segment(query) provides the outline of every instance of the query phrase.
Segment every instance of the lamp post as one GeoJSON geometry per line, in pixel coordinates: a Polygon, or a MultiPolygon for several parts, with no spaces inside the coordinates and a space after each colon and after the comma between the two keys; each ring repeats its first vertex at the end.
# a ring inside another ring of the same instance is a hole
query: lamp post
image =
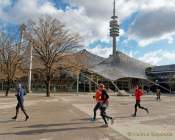
{"type": "Polygon", "coordinates": [[[24,24],[23,23],[20,27],[20,42],[17,48],[17,53],[20,54],[21,52],[22,44],[24,40],[24,33],[26,29],[26,25],[24,24]]]}
{"type": "Polygon", "coordinates": [[[32,92],[31,88],[32,74],[32,67],[33,53],[32,55],[33,47],[33,40],[30,40],[30,56],[29,65],[29,69],[28,82],[28,90],[30,94],[32,92]]]}
{"type": "Polygon", "coordinates": [[[77,96],[79,92],[79,73],[77,73],[77,96]]]}

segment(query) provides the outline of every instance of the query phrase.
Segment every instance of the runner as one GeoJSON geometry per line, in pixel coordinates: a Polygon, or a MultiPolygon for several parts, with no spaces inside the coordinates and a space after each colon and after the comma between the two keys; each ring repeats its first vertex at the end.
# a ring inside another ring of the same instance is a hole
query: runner
{"type": "Polygon", "coordinates": [[[105,90],[104,86],[103,84],[103,88],[101,96],[101,105],[100,109],[101,111],[101,115],[105,123],[106,124],[102,126],[107,127],[108,127],[108,122],[106,121],[110,119],[111,120],[111,124],[115,123],[114,122],[113,118],[112,117],[107,115],[106,113],[106,109],[107,109],[109,103],[108,98],[109,100],[109,95],[107,93],[106,88],[105,90]]]}
{"type": "Polygon", "coordinates": [[[135,106],[135,113],[131,116],[136,117],[137,109],[138,106],[140,109],[144,109],[147,113],[149,113],[148,109],[144,107],[143,107],[140,105],[141,97],[143,94],[143,93],[140,86],[136,86],[135,93],[134,92],[136,101],[135,106]]]}
{"type": "Polygon", "coordinates": [[[100,110],[101,102],[101,93],[104,85],[101,84],[100,83],[96,92],[96,95],[92,97],[96,100],[96,104],[93,111],[94,111],[94,115],[92,119],[92,121],[95,121],[96,119],[96,113],[99,108],[100,110]]]}
{"type": "Polygon", "coordinates": [[[26,117],[25,121],[26,121],[30,118],[29,117],[24,108],[24,96],[25,92],[24,89],[20,83],[19,82],[17,90],[17,94],[15,95],[17,99],[18,102],[16,108],[16,115],[13,117],[11,118],[16,120],[19,112],[19,108],[21,108],[22,112],[24,113],[26,117]]]}

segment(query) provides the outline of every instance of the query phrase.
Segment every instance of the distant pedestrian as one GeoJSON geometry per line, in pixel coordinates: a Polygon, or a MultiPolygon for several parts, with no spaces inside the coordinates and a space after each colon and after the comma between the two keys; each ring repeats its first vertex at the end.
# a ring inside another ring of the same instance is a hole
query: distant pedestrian
{"type": "Polygon", "coordinates": [[[141,97],[143,94],[142,90],[140,86],[136,86],[135,93],[134,91],[136,101],[135,106],[135,111],[133,115],[131,116],[136,117],[137,109],[138,106],[139,108],[144,110],[148,113],[149,113],[148,109],[144,107],[143,108],[140,104],[141,100],[141,97]]]}
{"type": "Polygon", "coordinates": [[[96,104],[93,110],[94,114],[93,119],[92,117],[92,121],[95,121],[96,119],[96,113],[99,108],[100,110],[101,102],[101,96],[103,88],[104,85],[100,84],[99,83],[98,90],[97,88],[95,96],[92,97],[96,100],[96,104]]]}
{"type": "Polygon", "coordinates": [[[108,96],[107,92],[105,88],[103,88],[101,96],[101,104],[100,108],[102,119],[103,119],[105,124],[104,127],[108,127],[108,122],[106,121],[110,120],[111,122],[112,125],[114,122],[113,118],[112,117],[107,115],[106,112],[106,110],[109,104],[109,100],[108,102],[109,98],[109,94],[108,96]]]}
{"type": "Polygon", "coordinates": [[[155,81],[156,93],[156,100],[159,101],[160,101],[160,94],[161,96],[160,86],[158,82],[158,80],[155,81]]]}
{"type": "Polygon", "coordinates": [[[150,88],[148,86],[146,89],[147,94],[149,94],[150,88]]]}
{"type": "Polygon", "coordinates": [[[29,118],[29,117],[24,108],[24,99],[25,91],[21,84],[22,83],[19,83],[17,88],[17,92],[15,96],[16,96],[17,100],[16,110],[16,114],[13,118],[12,116],[12,119],[17,119],[18,113],[19,113],[19,109],[20,107],[23,113],[24,113],[26,118],[25,119],[26,122],[29,118]]]}
{"type": "Polygon", "coordinates": [[[157,87],[156,90],[156,94],[157,98],[156,96],[157,101],[161,101],[160,100],[161,93],[160,88],[157,87]]]}

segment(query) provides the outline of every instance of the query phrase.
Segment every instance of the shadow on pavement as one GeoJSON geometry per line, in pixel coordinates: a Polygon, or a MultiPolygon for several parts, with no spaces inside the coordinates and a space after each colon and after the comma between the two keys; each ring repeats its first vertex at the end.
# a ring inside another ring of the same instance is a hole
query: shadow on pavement
{"type": "Polygon", "coordinates": [[[4,120],[0,119],[0,123],[5,123],[18,122],[25,122],[25,120],[16,120],[10,119],[6,120],[8,119],[4,120]]]}
{"type": "Polygon", "coordinates": [[[112,118],[117,119],[128,118],[132,118],[130,117],[134,118],[131,116],[117,116],[112,118]]]}
{"type": "Polygon", "coordinates": [[[17,128],[43,128],[48,127],[61,126],[73,125],[84,124],[89,124],[92,122],[72,122],[74,123],[70,122],[72,123],[61,123],[47,124],[39,124],[26,126],[24,127],[25,126],[21,127],[14,127],[17,128]]]}
{"type": "Polygon", "coordinates": [[[101,126],[96,126],[92,127],[72,127],[66,128],[52,129],[45,129],[31,130],[17,132],[11,133],[1,133],[0,135],[37,135],[45,133],[54,132],[58,132],[69,131],[84,130],[101,128],[101,126]]]}
{"type": "MultiPolygon", "coordinates": [[[[93,118],[88,117],[90,118],[84,118],[76,119],[72,119],[72,121],[78,121],[76,120],[87,121],[92,122],[91,119],[93,118]]],[[[96,121],[100,120],[102,118],[96,118],[96,121]]]]}
{"type": "Polygon", "coordinates": [[[0,123],[7,123],[14,122],[16,120],[9,119],[7,120],[0,120],[0,123]]]}

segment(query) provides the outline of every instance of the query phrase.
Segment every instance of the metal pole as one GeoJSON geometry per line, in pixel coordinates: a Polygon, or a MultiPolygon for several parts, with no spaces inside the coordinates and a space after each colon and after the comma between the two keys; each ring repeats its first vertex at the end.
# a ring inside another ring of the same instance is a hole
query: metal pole
{"type": "Polygon", "coordinates": [[[32,71],[32,59],[33,55],[32,57],[33,45],[33,41],[30,41],[30,58],[29,71],[28,84],[28,89],[29,93],[33,92],[31,90],[31,85],[32,71]]]}
{"type": "Polygon", "coordinates": [[[155,83],[156,82],[154,82],[150,80],[148,80],[149,82],[160,87],[164,89],[170,93],[171,93],[171,91],[163,86],[160,85],[155,83]]]}
{"type": "MultiPolygon", "coordinates": [[[[82,73],[83,76],[97,85],[100,85],[98,83],[88,77],[83,74],[82,73]]],[[[110,80],[111,82],[115,87],[119,92],[120,90],[114,82],[110,80]]]]}
{"type": "Polygon", "coordinates": [[[2,92],[4,89],[4,81],[2,81],[2,92]]]}
{"type": "Polygon", "coordinates": [[[111,81],[111,82],[118,91],[119,93],[120,91],[120,90],[114,82],[115,81],[111,81]]]}
{"type": "Polygon", "coordinates": [[[128,85],[129,93],[131,92],[131,79],[129,77],[128,81],[128,85]]]}
{"type": "Polygon", "coordinates": [[[22,24],[20,27],[20,43],[17,47],[17,53],[20,54],[21,52],[22,44],[24,40],[24,33],[26,28],[25,24],[22,24]]]}
{"type": "Polygon", "coordinates": [[[87,76],[81,73],[82,75],[83,76],[97,85],[99,84],[87,76]]]}
{"type": "MultiPolygon", "coordinates": [[[[91,86],[91,80],[89,80],[89,92],[91,92],[92,86],[91,88],[92,84],[91,86]]],[[[90,79],[92,79],[92,75],[91,74],[90,79]]]]}
{"type": "Polygon", "coordinates": [[[86,84],[84,79],[84,91],[85,93],[85,87],[86,89],[85,85],[86,87],[85,83],[86,84]]]}
{"type": "Polygon", "coordinates": [[[77,96],[79,92],[79,74],[77,74],[77,96]]]}

